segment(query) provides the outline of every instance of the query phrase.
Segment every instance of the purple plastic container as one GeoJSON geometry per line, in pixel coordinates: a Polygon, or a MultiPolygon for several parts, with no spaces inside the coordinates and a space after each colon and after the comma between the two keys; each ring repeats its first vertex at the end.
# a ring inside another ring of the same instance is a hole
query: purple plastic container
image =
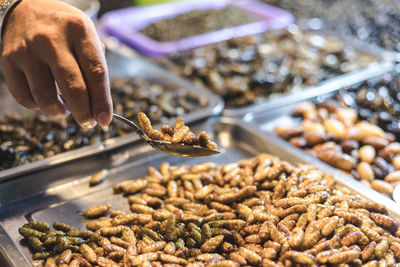
{"type": "Polygon", "coordinates": [[[151,57],[162,57],[174,52],[186,50],[238,37],[265,32],[266,30],[286,27],[294,21],[293,15],[287,11],[253,0],[223,0],[203,1],[191,1],[175,2],[142,7],[135,7],[108,12],[102,17],[100,28],[105,34],[113,36],[133,48],[151,57]],[[251,23],[223,29],[186,38],[171,42],[159,42],[144,35],[140,31],[148,25],[157,21],[173,17],[179,14],[186,13],[193,10],[220,9],[226,8],[231,5],[236,6],[250,13],[254,14],[258,21],[251,23]]]}

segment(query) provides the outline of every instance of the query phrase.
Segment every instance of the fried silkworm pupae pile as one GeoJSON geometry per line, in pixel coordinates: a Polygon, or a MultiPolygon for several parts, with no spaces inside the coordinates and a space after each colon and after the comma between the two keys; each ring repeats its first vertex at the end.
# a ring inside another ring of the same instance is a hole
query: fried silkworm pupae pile
{"type": "Polygon", "coordinates": [[[329,99],[319,104],[315,104],[310,102],[304,102],[298,105],[293,111],[293,115],[303,119],[299,126],[279,126],[275,128],[275,132],[284,139],[289,141],[293,145],[303,149],[310,154],[335,167],[351,175],[373,189],[388,196],[392,196],[393,189],[400,183],[400,144],[392,133],[386,132],[378,126],[368,121],[360,119],[357,110],[342,106],[339,102],[333,99],[329,99]]]}
{"type": "Polygon", "coordinates": [[[150,121],[144,112],[140,112],[137,116],[140,126],[144,133],[153,140],[165,141],[170,142],[174,144],[180,144],[195,145],[217,150],[218,148],[217,144],[209,140],[209,137],[206,132],[203,131],[197,136],[192,132],[188,126],[186,126],[182,118],[178,118],[175,123],[174,128],[168,125],[163,125],[160,130],[153,129],[150,121]]]}
{"type": "MultiPolygon", "coordinates": [[[[172,166],[163,162],[159,170],[149,166],[148,175],[139,179],[122,181],[114,186],[115,193],[123,193],[129,202],[131,213],[110,209],[109,214],[87,223],[87,229],[94,232],[91,238],[74,250],[71,259],[84,259],[93,266],[180,266],[322,266],[377,266],[381,264],[400,267],[400,232],[397,223],[388,216],[384,206],[372,202],[335,183],[331,176],[309,165],[292,165],[267,154],[262,154],[256,157],[220,166],[213,163],[204,163],[190,167],[186,165],[172,166]]],[[[59,261],[65,251],[52,255],[51,261],[59,261]]],[[[43,236],[37,237],[43,243],[43,236]]]]}

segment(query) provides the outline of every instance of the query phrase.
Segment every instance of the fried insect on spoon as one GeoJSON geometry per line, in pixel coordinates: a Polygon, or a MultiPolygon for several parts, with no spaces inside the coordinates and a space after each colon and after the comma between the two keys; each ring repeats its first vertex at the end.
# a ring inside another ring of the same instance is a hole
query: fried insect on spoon
{"type": "Polygon", "coordinates": [[[192,132],[188,126],[186,126],[182,118],[177,119],[173,128],[168,125],[163,125],[160,130],[153,129],[150,121],[148,117],[143,112],[139,112],[137,116],[140,126],[144,133],[149,137],[154,140],[170,142],[173,144],[179,144],[192,145],[204,147],[215,150],[218,150],[218,145],[215,143],[209,140],[209,137],[206,132],[202,131],[198,136],[192,132]]]}

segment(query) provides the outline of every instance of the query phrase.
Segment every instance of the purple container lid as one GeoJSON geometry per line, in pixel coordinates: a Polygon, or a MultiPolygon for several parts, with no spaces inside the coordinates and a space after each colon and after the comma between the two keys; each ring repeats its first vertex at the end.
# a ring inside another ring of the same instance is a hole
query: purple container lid
{"type": "Polygon", "coordinates": [[[271,29],[275,29],[284,28],[294,22],[294,18],[292,14],[287,11],[253,0],[225,0],[203,1],[192,1],[174,2],[149,6],[128,8],[109,12],[102,17],[100,27],[104,33],[115,37],[124,43],[144,54],[151,57],[162,57],[175,52],[192,49],[198,47],[227,40],[232,38],[261,33],[271,29]],[[233,5],[255,15],[255,17],[258,21],[202,34],[170,42],[159,42],[139,32],[148,25],[152,23],[194,10],[221,9],[233,5]]]}

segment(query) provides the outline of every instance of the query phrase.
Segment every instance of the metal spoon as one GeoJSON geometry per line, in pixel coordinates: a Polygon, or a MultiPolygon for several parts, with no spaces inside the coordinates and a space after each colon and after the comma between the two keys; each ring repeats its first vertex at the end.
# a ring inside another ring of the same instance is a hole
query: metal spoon
{"type": "Polygon", "coordinates": [[[393,194],[393,198],[395,201],[396,202],[399,204],[400,204],[400,184],[398,185],[394,188],[393,194]]]}
{"type": "Polygon", "coordinates": [[[204,147],[194,145],[178,144],[174,144],[170,142],[155,140],[153,140],[144,133],[140,127],[139,127],[133,122],[117,114],[113,114],[114,118],[124,123],[134,129],[141,139],[147,142],[151,146],[156,149],[166,154],[177,157],[190,158],[202,157],[214,155],[220,153],[219,151],[211,149],[204,147]]]}

